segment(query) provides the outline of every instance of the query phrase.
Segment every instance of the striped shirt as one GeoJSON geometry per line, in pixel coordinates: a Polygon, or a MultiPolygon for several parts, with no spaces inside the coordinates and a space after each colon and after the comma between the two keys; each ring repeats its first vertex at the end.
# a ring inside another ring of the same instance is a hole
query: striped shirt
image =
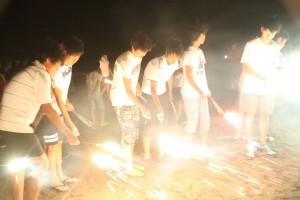
{"type": "Polygon", "coordinates": [[[41,104],[51,103],[51,79],[50,75],[45,68],[39,61],[35,61],[32,65],[26,68],[15,75],[12,79],[7,85],[4,91],[1,104],[0,111],[0,130],[12,132],[23,133],[34,133],[33,129],[29,126],[34,120],[40,108],[41,104]]]}

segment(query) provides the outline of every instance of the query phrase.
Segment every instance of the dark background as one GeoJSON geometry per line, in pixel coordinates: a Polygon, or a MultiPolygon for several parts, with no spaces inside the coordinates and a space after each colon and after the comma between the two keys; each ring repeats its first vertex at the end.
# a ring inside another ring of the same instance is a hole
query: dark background
{"type": "Polygon", "coordinates": [[[197,20],[208,23],[210,27],[206,42],[203,47],[207,60],[208,65],[220,65],[214,63],[221,58],[224,51],[232,42],[237,42],[242,50],[246,41],[259,35],[261,18],[266,15],[277,15],[283,22],[285,29],[292,25],[292,21],[280,1],[276,0],[156,0],[149,1],[143,0],[72,0],[63,0],[59,1],[53,0],[26,0],[21,1],[9,0],[0,0],[4,2],[0,8],[0,61],[2,65],[12,60],[24,60],[30,55],[36,43],[47,36],[53,36],[76,35],[84,40],[85,48],[85,53],[75,66],[74,70],[86,72],[97,66],[99,57],[102,52],[108,53],[112,64],[117,56],[129,48],[129,41],[132,34],[138,30],[144,30],[157,45],[144,59],[144,63],[151,58],[162,53],[164,42],[171,37],[177,37],[184,41],[189,24],[197,20]]]}

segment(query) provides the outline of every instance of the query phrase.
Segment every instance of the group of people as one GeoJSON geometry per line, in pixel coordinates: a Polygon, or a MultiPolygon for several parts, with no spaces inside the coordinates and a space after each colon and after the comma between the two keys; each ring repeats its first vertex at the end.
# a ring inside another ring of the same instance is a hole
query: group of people
{"type": "MultiPolygon", "coordinates": [[[[144,32],[136,32],[131,39],[130,44],[131,48],[119,56],[115,62],[113,72],[109,70],[107,55],[101,56],[99,69],[88,74],[86,80],[93,119],[96,123],[96,107],[101,111],[105,109],[101,95],[107,93],[116,113],[121,130],[121,145],[124,151],[127,165],[125,173],[135,176],[142,176],[143,172],[134,167],[133,160],[133,151],[135,143],[139,137],[139,129],[141,117],[144,123],[143,135],[144,159],[149,160],[152,156],[150,150],[151,142],[161,130],[165,128],[168,117],[166,108],[174,105],[173,90],[173,78],[182,77],[181,94],[186,115],[186,122],[184,128],[184,137],[190,141],[197,135],[201,135],[203,147],[208,148],[207,140],[210,127],[210,120],[208,98],[212,95],[206,79],[205,66],[206,61],[203,51],[199,48],[205,41],[209,26],[202,24],[196,24],[189,29],[189,45],[185,50],[181,41],[177,39],[171,39],[166,42],[164,54],[149,61],[145,68],[141,87],[139,81],[142,58],[153,48],[153,43],[144,32]],[[101,82],[106,83],[101,91],[101,82]]],[[[62,141],[67,140],[70,145],[79,145],[79,132],[67,112],[75,109],[67,97],[73,66],[84,52],[82,41],[76,37],[70,37],[62,41],[58,41],[51,39],[44,41],[37,50],[36,59],[31,65],[15,75],[5,88],[2,99],[0,111],[0,133],[8,144],[7,149],[10,153],[9,159],[27,157],[35,167],[30,174],[27,189],[27,199],[38,199],[40,192],[41,180],[49,166],[51,173],[51,186],[58,191],[66,191],[70,188],[66,183],[77,182],[77,178],[65,176],[62,171],[61,164],[62,141]]],[[[249,140],[251,140],[254,115],[259,107],[260,136],[260,148],[264,149],[270,155],[276,154],[266,143],[266,137],[268,130],[268,121],[274,105],[274,79],[281,49],[286,41],[278,42],[273,41],[274,36],[280,31],[281,24],[275,17],[265,18],[261,25],[261,36],[247,43],[241,59],[242,66],[240,98],[240,111],[245,120],[245,129],[249,140]]],[[[24,167],[12,173],[14,199],[23,199],[24,173],[24,167]]],[[[102,112],[100,123],[101,127],[107,125],[102,112]]],[[[246,153],[249,157],[254,157],[254,151],[246,153]]],[[[158,159],[162,158],[164,152],[159,152],[158,159]]]]}

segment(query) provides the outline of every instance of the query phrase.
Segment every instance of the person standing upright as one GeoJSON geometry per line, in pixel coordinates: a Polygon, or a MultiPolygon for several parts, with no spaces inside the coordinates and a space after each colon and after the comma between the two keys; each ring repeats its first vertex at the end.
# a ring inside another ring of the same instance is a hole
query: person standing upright
{"type": "Polygon", "coordinates": [[[133,167],[133,151],[135,142],[139,136],[139,126],[140,116],[139,109],[141,112],[143,117],[150,118],[150,113],[146,107],[139,101],[137,95],[141,95],[141,90],[138,82],[141,65],[142,58],[152,49],[152,42],[147,35],[142,32],[138,32],[133,35],[130,43],[131,49],[125,52],[118,57],[115,63],[114,70],[114,74],[112,86],[110,93],[112,105],[114,106],[122,132],[121,143],[123,149],[126,154],[125,156],[127,161],[127,173],[137,176],[141,176],[144,174],[133,167]]]}

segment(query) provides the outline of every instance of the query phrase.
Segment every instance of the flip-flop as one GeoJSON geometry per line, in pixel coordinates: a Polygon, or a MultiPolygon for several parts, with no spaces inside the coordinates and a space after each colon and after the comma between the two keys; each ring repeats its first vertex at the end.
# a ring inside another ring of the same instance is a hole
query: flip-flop
{"type": "Polygon", "coordinates": [[[64,183],[70,183],[68,184],[74,183],[78,183],[80,180],[78,178],[74,177],[66,177],[65,179],[61,180],[60,181],[64,183]]]}
{"type": "Polygon", "coordinates": [[[69,186],[68,186],[64,184],[58,184],[60,185],[51,186],[51,190],[52,189],[58,192],[68,192],[69,190],[69,186]]]}

